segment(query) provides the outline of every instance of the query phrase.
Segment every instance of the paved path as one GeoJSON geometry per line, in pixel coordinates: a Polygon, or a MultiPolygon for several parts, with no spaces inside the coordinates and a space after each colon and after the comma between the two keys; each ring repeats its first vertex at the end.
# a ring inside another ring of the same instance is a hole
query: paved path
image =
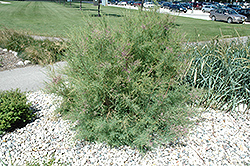
{"type": "MultiPolygon", "coordinates": [[[[49,79],[46,73],[49,71],[48,68],[49,67],[42,67],[37,65],[35,66],[30,66],[23,68],[18,68],[11,70],[0,71],[0,90],[9,90],[18,88],[22,91],[36,91],[41,89],[45,87],[45,81],[49,81],[49,79]]],[[[61,67],[66,64],[63,62],[59,62],[61,63],[54,64],[55,68],[60,67],[61,67]]]]}

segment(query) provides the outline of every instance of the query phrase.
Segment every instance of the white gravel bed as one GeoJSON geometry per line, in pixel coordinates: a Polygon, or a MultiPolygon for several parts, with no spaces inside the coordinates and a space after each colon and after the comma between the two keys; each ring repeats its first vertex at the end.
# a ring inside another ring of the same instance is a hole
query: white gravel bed
{"type": "Polygon", "coordinates": [[[146,155],[141,155],[138,151],[126,146],[118,148],[110,148],[105,144],[88,143],[79,140],[74,141],[75,132],[69,129],[76,124],[74,124],[61,118],[60,114],[54,115],[55,109],[59,106],[60,102],[54,102],[54,100],[60,101],[60,99],[54,95],[48,95],[39,90],[38,92],[28,93],[27,96],[32,105],[40,110],[38,113],[39,118],[30,123],[24,127],[3,135],[0,139],[0,165],[24,165],[28,163],[38,163],[43,164],[53,160],[54,165],[95,165],[150,165],[240,165],[246,165],[250,164],[250,131],[249,110],[247,113],[240,115],[237,119],[227,113],[222,113],[218,111],[211,110],[202,115],[202,122],[195,124],[194,130],[191,130],[187,137],[180,140],[182,146],[165,146],[146,153],[146,155]]]}

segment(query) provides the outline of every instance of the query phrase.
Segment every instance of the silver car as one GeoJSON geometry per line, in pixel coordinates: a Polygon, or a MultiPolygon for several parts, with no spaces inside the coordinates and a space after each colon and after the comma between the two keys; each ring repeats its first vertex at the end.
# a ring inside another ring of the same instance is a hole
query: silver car
{"type": "Polygon", "coordinates": [[[201,10],[202,10],[203,13],[207,13],[205,12],[210,13],[212,11],[217,9],[217,7],[212,5],[204,5],[201,10]]]}
{"type": "Polygon", "coordinates": [[[227,21],[225,22],[231,23],[235,22],[238,23],[242,23],[246,21],[247,17],[239,14],[234,10],[232,9],[216,9],[218,10],[211,11],[209,17],[214,21],[218,20],[223,21],[227,21]]]}

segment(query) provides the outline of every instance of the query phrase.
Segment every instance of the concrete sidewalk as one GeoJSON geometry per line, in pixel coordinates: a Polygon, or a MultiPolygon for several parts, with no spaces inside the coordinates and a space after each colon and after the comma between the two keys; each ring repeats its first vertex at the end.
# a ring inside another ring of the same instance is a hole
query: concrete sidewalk
{"type": "MultiPolygon", "coordinates": [[[[11,70],[1,71],[0,74],[0,90],[9,90],[18,88],[22,91],[36,91],[44,88],[45,86],[45,81],[49,81],[48,74],[47,76],[48,70],[49,72],[48,67],[42,67],[38,65],[34,65],[36,66],[30,66],[23,68],[18,68],[11,70]]],[[[56,69],[59,67],[63,67],[65,64],[65,62],[60,62],[53,65],[56,69]]]]}

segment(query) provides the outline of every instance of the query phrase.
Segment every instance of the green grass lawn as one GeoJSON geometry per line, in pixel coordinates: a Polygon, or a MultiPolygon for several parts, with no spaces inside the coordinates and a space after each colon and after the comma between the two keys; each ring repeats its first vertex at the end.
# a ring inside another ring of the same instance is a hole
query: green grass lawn
{"type": "MultiPolygon", "coordinates": [[[[71,8],[68,3],[67,5],[52,2],[12,1],[10,5],[0,4],[0,28],[5,26],[5,27],[17,30],[22,30],[26,31],[31,34],[49,36],[67,37],[67,30],[74,26],[84,26],[82,19],[83,14],[91,14],[93,19],[97,19],[97,7],[90,4],[83,4],[82,11],[79,10],[79,3],[73,3],[71,8]]],[[[233,37],[237,36],[236,30],[242,36],[246,36],[250,35],[249,31],[250,29],[250,25],[233,24],[229,24],[222,22],[215,22],[181,17],[177,17],[175,22],[181,33],[185,33],[187,41],[199,41],[208,40],[218,35],[221,35],[221,32],[228,37],[233,37]]],[[[123,12],[128,11],[125,9],[113,7],[107,7],[101,6],[101,14],[109,17],[107,18],[112,20],[115,26],[119,25],[120,17],[123,17],[123,12]]],[[[135,12],[134,10],[130,10],[131,12],[135,12]]]]}
{"type": "Polygon", "coordinates": [[[221,22],[217,21],[205,20],[196,19],[184,17],[177,17],[176,20],[177,27],[179,28],[181,32],[185,32],[186,34],[186,39],[192,41],[202,41],[209,40],[217,36],[218,34],[221,38],[222,34],[225,37],[238,37],[237,32],[242,36],[250,36],[250,24],[229,24],[225,22],[221,22]]]}
{"type": "MultiPolygon", "coordinates": [[[[4,26],[12,29],[19,30],[23,30],[28,32],[32,34],[50,36],[66,37],[67,35],[65,32],[70,28],[74,26],[83,26],[84,24],[82,18],[83,14],[91,14],[95,18],[97,14],[97,7],[90,4],[83,4],[82,11],[79,10],[78,4],[73,3],[71,8],[68,3],[65,5],[52,2],[24,2],[12,1],[10,5],[0,5],[0,17],[1,15],[0,24],[0,28],[4,26]]],[[[102,14],[107,16],[111,19],[113,19],[115,23],[119,22],[119,18],[121,15],[123,9],[114,8],[110,7],[102,7],[102,14]]]]}

